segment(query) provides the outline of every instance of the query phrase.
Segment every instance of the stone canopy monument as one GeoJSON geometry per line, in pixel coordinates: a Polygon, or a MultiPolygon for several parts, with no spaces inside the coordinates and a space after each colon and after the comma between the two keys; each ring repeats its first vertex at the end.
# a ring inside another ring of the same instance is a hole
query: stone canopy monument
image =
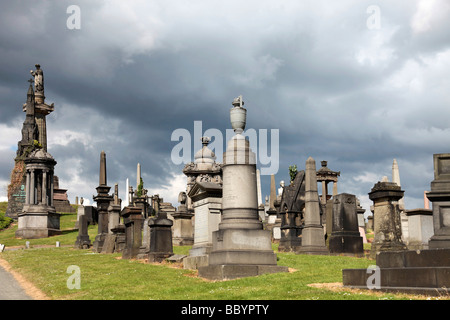
{"type": "Polygon", "coordinates": [[[263,225],[258,216],[257,184],[256,173],[256,157],[250,148],[248,140],[242,135],[246,122],[246,110],[243,106],[242,95],[232,102],[233,107],[230,112],[231,124],[236,134],[228,142],[226,151],[223,155],[223,177],[222,220],[217,231],[213,232],[213,243],[208,266],[199,267],[199,276],[209,279],[221,280],[260,275],[265,273],[288,272],[288,267],[277,266],[277,258],[271,247],[271,235],[269,230],[263,230],[263,225]]]}
{"type": "MultiPolygon", "coordinates": [[[[11,173],[11,179],[8,188],[8,206],[6,212],[6,216],[17,219],[22,210],[25,203],[25,190],[26,178],[25,165],[24,161],[36,148],[40,148],[47,153],[47,141],[46,116],[54,111],[54,104],[49,105],[45,102],[44,87],[44,74],[39,64],[35,64],[36,70],[31,70],[30,72],[34,79],[29,79],[30,85],[27,94],[27,102],[22,106],[22,110],[26,113],[26,117],[22,127],[22,137],[18,144],[14,167],[11,173]]],[[[65,203],[64,210],[60,210],[59,205],[53,197],[52,202],[56,210],[67,212],[74,212],[73,208],[68,203],[68,199],[65,203]]],[[[58,197],[58,192],[52,192],[52,195],[58,197]]],[[[62,189],[63,193],[67,190],[62,189]]],[[[54,179],[57,176],[53,175],[54,179]]]]}

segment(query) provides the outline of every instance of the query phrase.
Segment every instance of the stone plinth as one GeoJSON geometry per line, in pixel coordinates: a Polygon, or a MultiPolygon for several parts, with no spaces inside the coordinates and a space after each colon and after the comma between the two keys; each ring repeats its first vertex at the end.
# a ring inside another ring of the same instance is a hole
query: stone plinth
{"type": "Polygon", "coordinates": [[[173,222],[173,238],[172,240],[173,244],[178,246],[183,245],[194,245],[194,238],[192,222],[192,218],[194,214],[188,212],[186,205],[180,205],[175,213],[172,214],[173,222]]]}
{"type": "Polygon", "coordinates": [[[342,194],[334,195],[331,233],[329,241],[329,252],[335,254],[349,254],[361,256],[363,255],[363,241],[359,231],[357,211],[356,196],[351,194],[344,193],[342,194]]]}
{"type": "Polygon", "coordinates": [[[378,253],[376,257],[376,263],[378,271],[363,269],[343,269],[343,285],[347,287],[365,289],[371,288],[374,290],[415,294],[440,295],[448,295],[450,286],[450,249],[431,249],[429,250],[422,250],[383,251],[378,253]],[[373,280],[378,277],[378,284],[373,280]]]}
{"type": "Polygon", "coordinates": [[[432,210],[419,208],[419,209],[406,210],[406,214],[408,218],[409,232],[409,241],[407,247],[411,250],[419,250],[428,249],[428,243],[429,239],[433,236],[434,232],[433,225],[433,215],[432,210]]]}
{"type": "Polygon", "coordinates": [[[56,212],[52,202],[53,178],[54,166],[56,162],[51,155],[42,149],[37,149],[30,153],[29,157],[25,159],[26,169],[26,191],[25,202],[22,213],[18,214],[18,229],[15,233],[16,237],[31,239],[47,237],[61,233],[60,226],[60,214],[56,212]]]}
{"type": "Polygon", "coordinates": [[[15,233],[15,238],[32,239],[44,238],[61,234],[60,225],[60,218],[61,214],[57,213],[53,207],[45,205],[25,205],[23,209],[24,211],[18,215],[18,229],[15,233]]]}
{"type": "Polygon", "coordinates": [[[139,248],[141,247],[142,239],[142,228],[143,218],[141,209],[136,207],[126,207],[121,211],[121,215],[125,226],[125,246],[122,252],[122,259],[131,259],[136,258],[139,252],[139,248]]]}
{"type": "Polygon", "coordinates": [[[405,250],[406,246],[402,240],[402,230],[400,216],[400,211],[398,203],[398,200],[403,197],[404,192],[396,183],[390,182],[377,182],[374,186],[369,194],[369,199],[374,202],[374,239],[372,243],[371,257],[375,258],[376,254],[382,251],[394,251],[405,250]]]}
{"type": "Polygon", "coordinates": [[[434,233],[429,242],[429,248],[450,248],[450,153],[443,154],[433,154],[434,166],[434,179],[431,183],[431,191],[426,194],[427,198],[432,202],[434,233]]]}

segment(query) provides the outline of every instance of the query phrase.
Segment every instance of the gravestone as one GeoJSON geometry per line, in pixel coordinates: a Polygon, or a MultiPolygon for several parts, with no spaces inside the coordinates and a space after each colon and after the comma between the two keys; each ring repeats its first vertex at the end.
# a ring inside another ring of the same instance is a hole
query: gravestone
{"type": "Polygon", "coordinates": [[[321,222],[321,207],[319,202],[319,198],[317,190],[317,181],[315,160],[311,157],[309,157],[306,162],[305,179],[305,203],[304,226],[302,232],[302,241],[301,246],[296,253],[301,254],[328,254],[328,248],[326,247],[323,226],[321,222]]]}
{"type": "Polygon", "coordinates": [[[194,241],[193,232],[192,222],[192,218],[194,214],[188,212],[186,203],[187,199],[187,196],[185,192],[180,192],[178,199],[180,204],[176,212],[172,213],[173,223],[173,237],[172,241],[174,245],[193,245],[194,241]]]}
{"type": "Polygon", "coordinates": [[[233,107],[230,112],[231,123],[236,135],[228,142],[226,151],[223,155],[224,162],[223,167],[223,187],[222,210],[222,220],[219,225],[219,229],[213,233],[213,246],[209,258],[209,266],[199,267],[198,272],[199,276],[209,279],[216,280],[232,279],[242,277],[259,275],[264,273],[287,272],[287,267],[277,266],[277,258],[272,249],[270,230],[263,230],[263,223],[259,221],[258,214],[256,173],[256,158],[249,145],[249,141],[242,135],[246,120],[246,111],[243,107],[242,96],[233,101],[233,107]]]}
{"type": "Polygon", "coordinates": [[[131,259],[136,258],[139,252],[142,242],[142,229],[143,217],[140,208],[134,207],[128,207],[124,208],[121,213],[125,227],[125,247],[122,252],[122,259],[131,259]]]}
{"type": "Polygon", "coordinates": [[[189,251],[189,256],[183,260],[183,267],[186,269],[198,269],[199,267],[208,265],[209,257],[212,248],[213,238],[213,232],[218,230],[221,219],[222,201],[222,187],[220,184],[212,182],[196,182],[191,188],[188,195],[192,202],[195,214],[194,235],[194,243],[192,247],[189,251]]]}
{"type": "Polygon", "coordinates": [[[285,186],[281,196],[279,214],[281,216],[280,241],[278,251],[285,252],[297,251],[301,245],[302,223],[303,213],[305,206],[305,171],[301,171],[296,174],[294,179],[289,186],[285,186]]]}
{"type": "Polygon", "coordinates": [[[348,254],[362,256],[363,254],[363,240],[360,235],[358,223],[357,211],[356,196],[351,194],[343,193],[333,196],[333,212],[332,231],[329,240],[329,252],[335,254],[348,254]]]}
{"type": "Polygon", "coordinates": [[[431,191],[426,194],[427,198],[432,202],[434,234],[429,241],[429,249],[446,248],[450,248],[450,153],[445,153],[443,154],[433,154],[434,170],[434,179],[431,183],[431,191]]]}
{"type": "Polygon", "coordinates": [[[84,215],[80,215],[79,218],[78,223],[79,221],[78,228],[78,234],[74,247],[78,249],[89,249],[91,245],[91,242],[88,233],[88,225],[89,225],[87,217],[84,215]]]}
{"type": "Polygon", "coordinates": [[[157,218],[150,218],[148,222],[150,229],[150,248],[148,256],[148,262],[160,262],[173,255],[172,235],[172,231],[171,229],[173,224],[172,220],[168,219],[166,211],[159,211],[157,218]]]}
{"type": "Polygon", "coordinates": [[[376,183],[369,194],[369,199],[373,201],[374,205],[374,239],[372,243],[371,257],[375,258],[377,253],[384,251],[392,251],[405,250],[406,246],[402,240],[402,232],[398,200],[403,197],[404,192],[395,182],[381,181],[376,183]]]}

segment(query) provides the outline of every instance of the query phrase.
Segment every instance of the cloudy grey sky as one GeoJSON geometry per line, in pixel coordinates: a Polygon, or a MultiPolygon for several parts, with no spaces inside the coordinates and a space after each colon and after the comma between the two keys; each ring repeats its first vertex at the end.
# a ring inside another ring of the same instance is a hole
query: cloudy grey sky
{"type": "MultiPolygon", "coordinates": [[[[328,160],[328,168],[341,172],[338,191],[356,194],[368,212],[370,203],[367,193],[384,176],[391,178],[392,159],[397,158],[407,208],[423,207],[423,191],[428,189],[433,178],[432,154],[450,152],[450,79],[450,2],[445,0],[365,1],[290,1],[286,0],[206,1],[96,1],[81,1],[1,1],[0,6],[0,181],[0,199],[4,199],[24,117],[21,106],[25,102],[30,69],[38,62],[44,71],[46,103],[55,103],[55,111],[47,117],[49,151],[58,162],[55,170],[62,188],[67,188],[71,203],[77,195],[91,200],[98,182],[99,155],[102,149],[107,153],[108,185],[118,183],[123,197],[126,177],[135,185],[137,162],[141,163],[145,187],[176,205],[177,193],[185,189],[186,180],[182,172],[183,164],[174,164],[170,153],[178,141],[170,141],[173,130],[183,128],[194,134],[194,121],[201,121],[203,130],[214,128],[224,132],[229,126],[229,112],[233,98],[242,94],[247,108],[247,128],[279,130],[279,168],[275,179],[289,181],[288,166],[294,164],[303,170],[307,157],[312,156],[320,167],[320,160],[328,160]],[[74,17],[66,10],[71,4],[80,7],[80,29],[70,29],[67,25],[74,17]]],[[[270,176],[262,175],[262,196],[269,194],[270,176]]]]}

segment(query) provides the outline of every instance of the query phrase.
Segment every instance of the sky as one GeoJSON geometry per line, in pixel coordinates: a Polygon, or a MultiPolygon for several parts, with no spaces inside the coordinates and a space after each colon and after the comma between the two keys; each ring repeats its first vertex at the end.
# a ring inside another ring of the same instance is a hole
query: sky
{"type": "MultiPolygon", "coordinates": [[[[47,116],[48,152],[58,161],[54,171],[73,204],[77,195],[90,204],[98,186],[99,159],[101,150],[106,152],[108,185],[119,184],[119,196],[124,198],[126,178],[136,188],[136,165],[140,163],[145,188],[177,207],[178,192],[186,190],[186,178],[182,172],[183,165],[172,152],[183,140],[173,138],[176,131],[189,132],[191,149],[182,154],[191,161],[200,144],[200,138],[204,133],[223,132],[223,143],[216,143],[217,162],[222,162],[220,146],[225,146],[225,131],[231,128],[229,113],[233,99],[242,94],[247,112],[247,127],[258,135],[251,148],[259,155],[269,155],[275,167],[261,175],[263,198],[270,193],[270,173],[275,174],[276,182],[289,182],[289,166],[294,164],[303,171],[307,157],[315,158],[317,170],[324,159],[331,170],[340,171],[338,192],[356,194],[368,214],[371,203],[367,195],[375,183],[386,176],[391,180],[393,158],[398,162],[406,209],[423,208],[423,191],[429,190],[433,175],[433,154],[450,152],[450,2],[443,0],[298,1],[294,0],[198,1],[163,0],[141,1],[17,1],[0,2],[0,200],[4,201],[25,114],[23,110],[31,71],[38,62],[44,71],[46,103],[55,103],[55,111],[47,116]],[[263,148],[267,140],[269,153],[263,148]]],[[[263,156],[258,158],[258,169],[268,168],[263,156]]]]}

